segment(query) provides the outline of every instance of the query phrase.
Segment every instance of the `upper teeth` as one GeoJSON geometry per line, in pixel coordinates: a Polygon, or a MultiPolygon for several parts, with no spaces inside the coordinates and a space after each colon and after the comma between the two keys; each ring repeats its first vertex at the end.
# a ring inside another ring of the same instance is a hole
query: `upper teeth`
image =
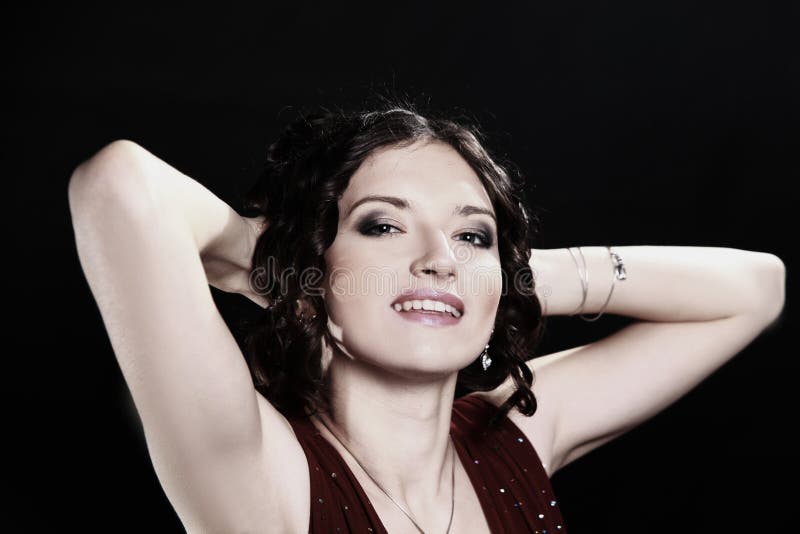
{"type": "Polygon", "coordinates": [[[451,313],[456,319],[462,315],[459,311],[448,304],[443,303],[439,301],[430,300],[424,299],[426,300],[410,300],[394,304],[394,309],[399,312],[402,311],[407,311],[413,308],[417,310],[422,309],[426,310],[451,313]]]}

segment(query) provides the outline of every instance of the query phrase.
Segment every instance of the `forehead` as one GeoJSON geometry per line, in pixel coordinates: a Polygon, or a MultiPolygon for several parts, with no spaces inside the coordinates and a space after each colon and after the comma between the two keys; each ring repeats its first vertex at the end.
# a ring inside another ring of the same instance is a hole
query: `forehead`
{"type": "Polygon", "coordinates": [[[493,211],[489,197],[474,170],[451,145],[440,142],[418,142],[406,147],[390,147],[374,152],[367,158],[353,175],[340,201],[340,213],[347,214],[351,205],[366,195],[390,195],[405,198],[422,209],[446,208],[456,204],[473,204],[493,211]]]}

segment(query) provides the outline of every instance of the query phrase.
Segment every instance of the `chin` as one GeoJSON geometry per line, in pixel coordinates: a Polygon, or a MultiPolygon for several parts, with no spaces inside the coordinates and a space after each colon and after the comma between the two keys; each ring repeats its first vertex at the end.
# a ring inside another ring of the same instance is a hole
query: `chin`
{"type": "Polygon", "coordinates": [[[384,360],[384,365],[390,365],[396,369],[402,369],[406,371],[428,374],[449,374],[460,369],[460,363],[453,356],[445,356],[445,351],[439,351],[429,352],[427,351],[423,353],[419,352],[407,352],[403,354],[394,354],[391,358],[391,362],[384,360]]]}

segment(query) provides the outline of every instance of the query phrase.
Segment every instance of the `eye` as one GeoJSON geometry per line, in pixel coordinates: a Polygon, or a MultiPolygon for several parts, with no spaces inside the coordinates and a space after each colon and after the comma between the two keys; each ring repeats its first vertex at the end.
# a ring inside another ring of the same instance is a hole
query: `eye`
{"type": "MultiPolygon", "coordinates": [[[[373,221],[362,226],[359,230],[363,235],[379,237],[385,235],[389,235],[398,233],[402,233],[397,227],[388,223],[377,223],[373,221]],[[391,232],[390,229],[399,230],[396,232],[391,232]]],[[[482,232],[463,232],[458,236],[470,236],[472,239],[460,239],[469,243],[473,246],[481,248],[490,248],[492,245],[491,237],[482,232]]]]}
{"type": "Polygon", "coordinates": [[[375,224],[369,223],[360,230],[362,234],[367,235],[378,236],[387,234],[388,232],[374,231],[377,229],[392,228],[397,229],[396,227],[390,224],[386,223],[381,223],[375,224]]]}
{"type": "Polygon", "coordinates": [[[465,232],[459,235],[464,236],[473,236],[473,240],[467,241],[477,247],[484,248],[489,248],[492,244],[491,239],[483,233],[469,232],[465,232]],[[476,236],[481,244],[475,244],[474,239],[476,236]]]}

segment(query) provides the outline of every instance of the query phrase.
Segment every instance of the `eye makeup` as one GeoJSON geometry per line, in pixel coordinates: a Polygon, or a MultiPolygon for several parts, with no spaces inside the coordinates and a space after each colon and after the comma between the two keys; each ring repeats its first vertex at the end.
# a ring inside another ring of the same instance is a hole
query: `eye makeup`
{"type": "MultiPolygon", "coordinates": [[[[382,217],[383,213],[379,211],[368,212],[365,216],[358,219],[355,226],[359,233],[366,236],[377,237],[396,234],[401,232],[375,232],[376,228],[387,227],[399,230],[394,221],[382,217]]],[[[478,228],[473,231],[468,229],[458,234],[459,236],[470,235],[476,236],[482,244],[474,244],[474,240],[466,242],[480,248],[491,248],[494,243],[493,232],[491,226],[481,221],[469,221],[477,225],[478,228]]]]}

